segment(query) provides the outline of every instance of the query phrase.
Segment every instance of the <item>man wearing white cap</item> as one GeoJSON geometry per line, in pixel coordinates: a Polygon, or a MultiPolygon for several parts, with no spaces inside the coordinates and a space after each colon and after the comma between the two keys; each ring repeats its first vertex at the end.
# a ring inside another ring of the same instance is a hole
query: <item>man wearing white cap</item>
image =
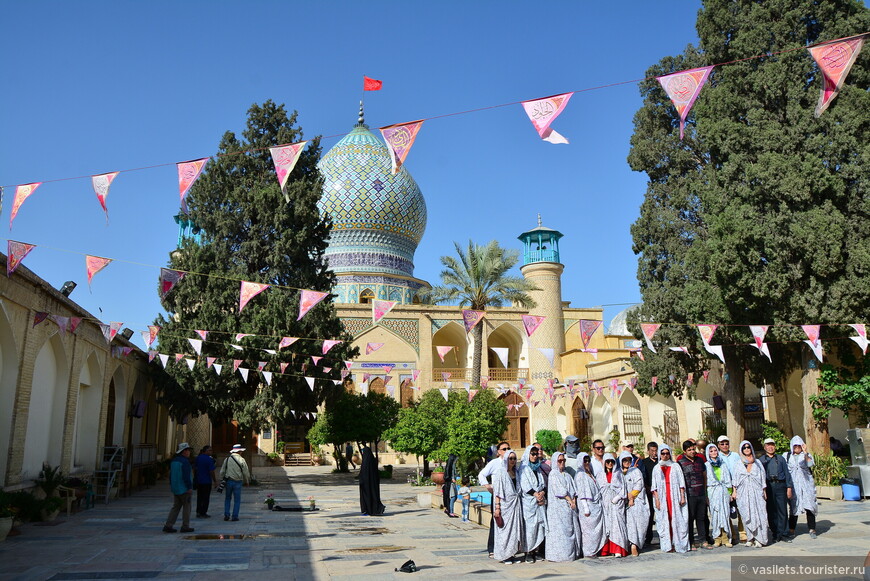
{"type": "Polygon", "coordinates": [[[246,450],[240,444],[236,444],[232,447],[230,455],[226,459],[221,467],[220,474],[221,478],[226,480],[224,512],[224,521],[238,521],[241,498],[241,491],[243,484],[248,484],[250,480],[250,472],[245,460],[240,454],[246,450]],[[231,498],[233,502],[232,519],[230,516],[230,512],[231,498]]]}
{"type": "Polygon", "coordinates": [[[763,441],[765,453],[758,461],[765,467],[767,487],[767,514],[771,532],[771,541],[793,542],[788,535],[788,504],[793,494],[793,483],[786,459],[782,456],[776,453],[776,443],[774,439],[768,438],[763,441]]]}
{"type": "MultiPolygon", "coordinates": [[[[717,440],[717,446],[724,465],[729,470],[732,481],[736,476],[738,468],[742,468],[742,462],[737,452],[731,451],[730,446],[730,441],[727,435],[720,435],[717,440]]],[[[732,522],[732,539],[736,542],[740,539],[746,540],[742,521],[742,517],[738,514],[736,528],[732,522]]],[[[732,515],[737,512],[736,501],[731,500],[731,507],[732,515]]]]}
{"type": "Polygon", "coordinates": [[[170,463],[170,485],[174,500],[173,505],[163,528],[164,533],[174,533],[178,531],[174,527],[179,512],[182,512],[182,523],[181,532],[185,533],[195,531],[190,526],[191,499],[193,490],[192,475],[190,460],[191,448],[188,443],[180,443],[176,451],[176,455],[170,463]]]}

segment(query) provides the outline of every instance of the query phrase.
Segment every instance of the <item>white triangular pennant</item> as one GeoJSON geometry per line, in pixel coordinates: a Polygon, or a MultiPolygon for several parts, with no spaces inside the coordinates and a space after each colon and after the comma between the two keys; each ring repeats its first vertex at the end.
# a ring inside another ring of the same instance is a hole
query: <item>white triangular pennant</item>
{"type": "Polygon", "coordinates": [[[190,343],[197,355],[201,355],[203,341],[200,339],[188,339],[189,344],[190,343]]]}

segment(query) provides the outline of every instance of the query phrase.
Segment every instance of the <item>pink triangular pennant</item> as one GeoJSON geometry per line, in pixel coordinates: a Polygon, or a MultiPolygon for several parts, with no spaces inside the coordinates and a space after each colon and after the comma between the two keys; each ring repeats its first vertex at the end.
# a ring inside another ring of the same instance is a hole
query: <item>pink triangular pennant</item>
{"type": "Polygon", "coordinates": [[[371,374],[369,373],[363,373],[363,382],[367,382],[370,380],[371,376],[371,374]]]}
{"type": "Polygon", "coordinates": [[[533,124],[541,139],[556,144],[560,143],[565,144],[569,143],[567,139],[553,130],[550,126],[555,119],[561,114],[573,94],[573,92],[522,102],[523,107],[530,120],[533,124]]]}
{"type": "Polygon", "coordinates": [[[109,173],[96,175],[92,176],[92,185],[99,202],[106,215],[106,220],[108,225],[108,212],[106,203],[106,199],[108,195],[110,186],[119,173],[118,171],[109,173]]]}
{"type": "Polygon", "coordinates": [[[388,385],[393,378],[393,376],[387,375],[384,378],[384,385],[388,385]]]}
{"type": "Polygon", "coordinates": [[[237,371],[240,365],[243,361],[243,360],[234,359],[233,362],[233,370],[234,372],[237,371]]]}
{"type": "Polygon", "coordinates": [[[288,204],[290,200],[286,190],[286,185],[290,174],[298,161],[300,153],[307,143],[307,141],[303,141],[297,143],[269,148],[270,151],[281,190],[288,204]]]}
{"type": "Polygon", "coordinates": [[[487,376],[481,376],[480,383],[480,387],[485,390],[488,386],[489,377],[487,376]]]}
{"type": "Polygon", "coordinates": [[[185,197],[195,181],[200,175],[205,165],[209,158],[200,159],[177,163],[179,184],[180,200],[182,209],[186,214],[186,202],[185,197]]]}
{"type": "Polygon", "coordinates": [[[474,398],[477,394],[479,390],[469,390],[468,393],[468,402],[470,403],[474,398]]]}
{"type": "Polygon", "coordinates": [[[333,368],[324,366],[322,369],[325,374],[330,374],[333,368]]]}
{"type": "Polygon", "coordinates": [[[45,320],[49,316],[49,312],[36,312],[34,316],[33,328],[39,324],[45,320]]]}
{"type": "Polygon", "coordinates": [[[339,340],[324,340],[322,347],[322,354],[325,355],[333,347],[343,342],[339,340]]]}
{"type": "Polygon", "coordinates": [[[415,369],[412,370],[412,375],[413,381],[417,381],[418,376],[419,378],[420,371],[421,370],[415,369]]]}
{"type": "Polygon", "coordinates": [[[657,352],[652,343],[652,339],[656,332],[660,328],[661,324],[653,323],[642,323],[640,326],[646,342],[648,349],[656,354],[657,352]]]}
{"type": "Polygon", "coordinates": [[[252,336],[252,334],[244,333],[237,333],[234,340],[238,342],[239,341],[244,338],[250,336],[252,336]]]}
{"type": "Polygon", "coordinates": [[[694,382],[694,373],[688,373],[687,376],[687,385],[691,386],[694,382]]]}
{"type": "Polygon", "coordinates": [[[545,318],[544,316],[526,315],[521,315],[523,325],[528,337],[531,337],[532,335],[537,329],[541,324],[545,318]]]}
{"type": "Polygon", "coordinates": [[[820,334],[820,329],[821,325],[801,325],[810,342],[814,345],[818,343],[820,334]]]}
{"type": "Polygon", "coordinates": [[[148,362],[150,363],[157,357],[158,353],[156,350],[149,350],[148,353],[148,362]]]}
{"type": "Polygon", "coordinates": [[[388,365],[383,365],[382,368],[385,374],[386,374],[390,373],[395,366],[394,364],[386,364],[388,365]]]}
{"type": "Polygon", "coordinates": [[[12,224],[21,206],[26,199],[35,192],[35,191],[43,182],[39,182],[37,183],[33,183],[16,186],[15,194],[11,211],[10,220],[10,231],[12,228],[12,224]]]}
{"type": "Polygon", "coordinates": [[[7,276],[9,276],[16,270],[19,265],[32,249],[36,247],[35,245],[9,240],[8,239],[7,250],[7,276]]]}
{"type": "Polygon", "coordinates": [[[176,353],[175,355],[175,359],[176,363],[180,362],[184,357],[184,354],[180,353],[176,353]]]}
{"type": "Polygon", "coordinates": [[[313,392],[314,388],[315,379],[311,377],[304,377],[304,378],[308,385],[309,389],[313,392]]]}
{"type": "Polygon", "coordinates": [[[207,369],[211,369],[214,364],[216,360],[216,357],[206,357],[207,367],[207,369]]]}
{"type": "Polygon", "coordinates": [[[485,314],[485,311],[481,311],[465,309],[462,312],[463,321],[466,333],[470,333],[473,328],[482,320],[485,314]]]}
{"type": "Polygon", "coordinates": [[[710,346],[710,341],[715,332],[719,325],[697,325],[700,334],[703,342],[705,346],[710,346]]]}
{"type": "Polygon", "coordinates": [[[200,337],[203,341],[207,340],[208,331],[206,330],[195,330],[195,331],[200,337]]]}
{"type": "Polygon", "coordinates": [[[389,312],[396,306],[397,302],[393,301],[379,300],[372,300],[372,313],[373,323],[376,324],[389,312]]]}
{"type": "Polygon", "coordinates": [[[708,382],[710,370],[704,370],[702,373],[703,377],[705,382],[708,382]]]}
{"type": "Polygon", "coordinates": [[[412,146],[423,123],[423,120],[397,124],[380,128],[380,131],[387,145],[392,162],[392,173],[397,174],[404,163],[409,151],[412,146]]]}
{"type": "Polygon", "coordinates": [[[441,372],[442,381],[449,381],[452,375],[452,373],[448,372],[441,372]]]}
{"type": "Polygon", "coordinates": [[[240,313],[250,300],[265,290],[271,285],[245,281],[241,281],[239,305],[239,311],[240,313]]]}
{"type": "Polygon", "coordinates": [[[94,275],[112,262],[112,259],[95,256],[86,255],[86,264],[88,284],[90,285],[94,275]]]}
{"type": "Polygon", "coordinates": [[[322,358],[321,356],[311,356],[313,363],[316,366],[322,358]]]}
{"type": "Polygon", "coordinates": [[[156,325],[150,325],[147,331],[142,332],[142,336],[147,348],[149,348],[152,346],[158,335],[161,327],[156,325]]]}
{"type": "Polygon", "coordinates": [[[749,325],[749,328],[754,338],[755,343],[756,347],[760,350],[764,341],[765,336],[769,328],[769,325],[749,325]]]}
{"type": "Polygon", "coordinates": [[[580,334],[584,349],[588,348],[589,343],[596,330],[602,325],[602,321],[594,320],[580,320],[579,323],[580,334]]]}
{"type": "Polygon", "coordinates": [[[165,268],[161,268],[160,277],[160,289],[161,297],[165,297],[168,292],[187,274],[183,271],[169,269],[165,268]]]}
{"type": "Polygon", "coordinates": [[[812,57],[820,68],[823,78],[823,86],[814,116],[819,117],[828,107],[840,90],[863,45],[864,37],[860,37],[816,46],[808,49],[812,57]]]}
{"type": "Polygon", "coordinates": [[[454,348],[454,346],[436,346],[436,350],[440,359],[443,364],[444,361],[444,356],[454,348]]]}
{"type": "Polygon", "coordinates": [[[109,344],[112,341],[124,324],[121,322],[110,322],[109,326],[101,323],[99,325],[102,331],[104,337],[109,344]]]}
{"type": "Polygon", "coordinates": [[[284,336],[281,340],[278,347],[280,350],[287,347],[298,341],[298,337],[288,337],[284,336]]]}
{"type": "Polygon", "coordinates": [[[262,361],[258,362],[258,371],[263,371],[267,363],[262,361]]]}
{"type": "Polygon", "coordinates": [[[680,139],[683,140],[685,122],[690,111],[701,90],[714,66],[709,66],[682,71],[659,77],[657,79],[675,106],[680,119],[680,139]]]}
{"type": "Polygon", "coordinates": [[[288,362],[281,362],[279,368],[280,366],[280,373],[284,374],[289,364],[288,362]]]}
{"type": "Polygon", "coordinates": [[[52,315],[51,317],[53,321],[57,324],[60,335],[63,337],[65,336],[68,329],[69,323],[69,317],[57,315],[52,315]]]}
{"type": "Polygon", "coordinates": [[[80,317],[70,317],[70,324],[69,331],[70,333],[74,333],[76,329],[82,321],[83,319],[80,317]]]}
{"type": "Polygon", "coordinates": [[[301,290],[299,310],[297,321],[301,320],[309,311],[321,301],[328,296],[328,293],[309,290],[301,290]]]}
{"type": "Polygon", "coordinates": [[[368,342],[366,346],[366,355],[370,354],[384,346],[384,343],[380,343],[368,342]]]}
{"type": "Polygon", "coordinates": [[[657,384],[658,380],[658,376],[654,376],[651,378],[651,382],[654,389],[655,388],[657,384]]]}

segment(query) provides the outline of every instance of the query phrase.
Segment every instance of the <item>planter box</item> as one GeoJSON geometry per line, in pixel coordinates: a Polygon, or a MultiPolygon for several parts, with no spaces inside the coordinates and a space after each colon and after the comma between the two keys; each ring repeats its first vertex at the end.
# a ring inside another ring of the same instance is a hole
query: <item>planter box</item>
{"type": "Polygon", "coordinates": [[[841,486],[816,486],[816,494],[818,498],[831,499],[829,500],[842,501],[843,499],[843,492],[841,486]]]}
{"type": "Polygon", "coordinates": [[[417,500],[419,508],[432,508],[432,493],[427,491],[428,492],[421,492],[417,494],[417,500]]]}

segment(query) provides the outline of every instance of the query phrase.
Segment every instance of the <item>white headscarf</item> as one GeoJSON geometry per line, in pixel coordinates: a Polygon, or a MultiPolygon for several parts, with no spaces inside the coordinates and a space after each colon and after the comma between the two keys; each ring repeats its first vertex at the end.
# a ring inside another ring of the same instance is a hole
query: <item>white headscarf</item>
{"type": "MultiPolygon", "coordinates": [[[[506,450],[501,459],[503,463],[503,468],[506,472],[509,468],[509,464],[508,460],[511,453],[516,457],[516,453],[511,449],[506,450]]],[[[519,459],[517,459],[517,476],[519,472],[519,459]]]]}
{"type": "MultiPolygon", "coordinates": [[[[788,451],[794,454],[794,447],[799,446],[804,447],[805,443],[803,439],[799,436],[794,436],[790,442],[789,450],[788,451]]],[[[802,454],[803,452],[799,453],[802,454]]]]}
{"type": "Polygon", "coordinates": [[[674,460],[673,456],[673,452],[671,448],[668,444],[663,443],[659,448],[658,455],[659,453],[659,460],[658,464],[664,466],[669,466],[673,464],[674,460]],[[661,455],[663,450],[667,450],[669,453],[670,459],[666,461],[662,460],[662,456],[661,455]]]}
{"type": "Polygon", "coordinates": [[[602,463],[605,467],[605,473],[606,471],[606,464],[608,460],[613,461],[614,465],[613,472],[622,470],[617,466],[616,459],[612,453],[605,453],[602,459],[602,463]]]}
{"type": "Polygon", "coordinates": [[[739,457],[742,461],[745,466],[755,461],[755,453],[754,448],[751,443],[747,440],[742,440],[738,448],[739,457]],[[743,449],[745,445],[749,445],[751,452],[751,459],[747,460],[743,453],[743,449]]]}
{"type": "MultiPolygon", "coordinates": [[[[584,473],[592,475],[594,477],[594,472],[591,474],[586,471],[585,464],[585,458],[591,456],[585,452],[581,452],[577,454],[578,465],[579,465],[578,469],[578,473],[582,471],[584,473]]],[[[591,462],[590,464],[590,471],[591,469],[591,462]]]]}
{"type": "Polygon", "coordinates": [[[564,472],[564,466],[560,469],[558,466],[558,461],[560,456],[565,456],[564,452],[556,451],[551,457],[551,465],[556,468],[556,472],[564,472]]]}
{"type": "Polygon", "coordinates": [[[715,448],[718,452],[718,446],[712,443],[707,445],[705,450],[705,454],[707,461],[711,463],[712,466],[720,466],[723,460],[723,458],[720,451],[715,463],[710,457],[710,450],[715,448]]]}
{"type": "Polygon", "coordinates": [[[634,458],[630,452],[624,450],[620,453],[618,457],[617,468],[623,471],[623,460],[627,458],[631,460],[631,463],[629,467],[629,470],[635,466],[634,458]]]}

